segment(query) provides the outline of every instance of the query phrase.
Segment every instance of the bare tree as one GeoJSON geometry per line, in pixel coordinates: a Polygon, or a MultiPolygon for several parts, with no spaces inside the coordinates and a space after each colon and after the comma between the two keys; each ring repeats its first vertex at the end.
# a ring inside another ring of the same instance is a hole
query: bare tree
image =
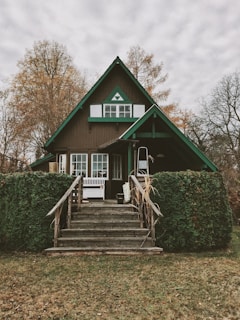
{"type": "Polygon", "coordinates": [[[190,119],[187,132],[188,136],[194,141],[199,148],[205,152],[212,161],[216,164],[223,174],[224,180],[228,190],[230,200],[232,207],[239,216],[240,218],[240,190],[239,192],[240,182],[240,73],[236,72],[222,78],[210,95],[202,101],[202,109],[201,116],[195,116],[190,119]]]}
{"type": "Polygon", "coordinates": [[[195,144],[199,149],[205,153],[207,153],[209,144],[209,136],[210,134],[208,128],[206,124],[206,120],[202,115],[200,116],[195,115],[197,114],[192,113],[190,117],[188,119],[186,128],[185,133],[191,141],[195,143],[195,144]]]}
{"type": "Polygon", "coordinates": [[[72,58],[68,55],[65,47],[55,42],[41,41],[34,44],[32,50],[27,50],[24,59],[18,62],[19,71],[14,78],[11,84],[12,98],[11,105],[16,108],[19,116],[18,127],[18,131],[22,132],[22,136],[32,144],[36,152],[38,158],[41,154],[43,145],[54,132],[87,91],[86,77],[79,72],[73,65],[72,58]]]}
{"type": "Polygon", "coordinates": [[[22,167],[27,165],[27,156],[26,156],[28,149],[23,140],[19,131],[18,133],[17,127],[18,119],[16,110],[14,108],[10,108],[10,91],[8,89],[0,91],[0,146],[0,172],[6,173],[7,172],[12,172],[18,170],[22,167]]]}
{"type": "Polygon", "coordinates": [[[126,64],[136,78],[143,86],[152,97],[158,102],[166,100],[169,94],[170,90],[163,90],[159,87],[166,81],[168,74],[162,74],[163,68],[163,63],[154,63],[154,54],[148,54],[139,46],[134,46],[130,48],[127,54],[127,60],[126,64]]]}
{"type": "Polygon", "coordinates": [[[212,93],[209,100],[204,103],[204,112],[208,129],[211,134],[215,146],[221,144],[222,152],[222,158],[227,157],[228,159],[228,166],[230,158],[233,166],[237,167],[237,168],[240,173],[240,73],[234,73],[227,76],[223,77],[212,93]]]}

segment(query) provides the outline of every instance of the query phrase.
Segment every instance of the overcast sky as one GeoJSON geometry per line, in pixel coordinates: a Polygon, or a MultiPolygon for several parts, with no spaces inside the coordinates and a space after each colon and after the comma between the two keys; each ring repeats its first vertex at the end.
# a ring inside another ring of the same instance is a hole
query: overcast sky
{"type": "Polygon", "coordinates": [[[3,80],[10,77],[17,72],[17,62],[24,57],[26,49],[31,49],[35,41],[44,40],[54,40],[61,44],[65,45],[76,66],[81,70],[85,70],[92,78],[96,75],[100,76],[118,55],[124,62],[130,47],[138,45],[148,53],[153,53],[156,62],[163,62],[165,71],[169,76],[165,86],[172,89],[168,102],[178,102],[180,107],[197,111],[198,102],[201,96],[206,96],[224,75],[240,70],[240,0],[42,0],[38,1],[30,0],[0,0],[0,75],[1,87],[3,84],[3,80]]]}

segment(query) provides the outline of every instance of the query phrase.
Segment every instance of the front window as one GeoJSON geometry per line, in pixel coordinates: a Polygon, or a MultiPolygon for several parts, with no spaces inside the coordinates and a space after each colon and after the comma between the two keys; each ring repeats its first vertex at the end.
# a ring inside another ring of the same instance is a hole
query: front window
{"type": "Polygon", "coordinates": [[[95,153],[97,154],[92,154],[92,172],[91,176],[94,177],[99,177],[108,179],[108,154],[95,153]]]}
{"type": "Polygon", "coordinates": [[[130,118],[132,115],[131,109],[132,109],[130,104],[105,104],[104,107],[104,117],[113,118],[130,118]]]}
{"type": "Polygon", "coordinates": [[[88,156],[87,154],[83,154],[79,153],[80,154],[71,154],[71,174],[74,176],[80,175],[84,177],[87,177],[88,175],[87,167],[88,161],[88,156]]]}

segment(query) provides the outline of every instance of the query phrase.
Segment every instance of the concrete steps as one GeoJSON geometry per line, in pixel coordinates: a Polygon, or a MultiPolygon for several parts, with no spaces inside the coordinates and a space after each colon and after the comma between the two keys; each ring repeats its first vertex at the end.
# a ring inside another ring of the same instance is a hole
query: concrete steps
{"type": "Polygon", "coordinates": [[[61,230],[61,238],[78,237],[100,237],[105,238],[114,237],[142,237],[147,235],[148,231],[148,229],[144,228],[122,228],[117,227],[113,228],[92,228],[80,229],[81,228],[74,229],[65,229],[61,230]]]}
{"type": "Polygon", "coordinates": [[[114,236],[110,237],[106,236],[102,237],[96,236],[94,237],[70,237],[60,238],[58,239],[58,243],[59,247],[90,247],[94,248],[101,247],[112,248],[110,247],[125,248],[140,248],[143,242],[144,242],[143,246],[146,247],[152,247],[153,245],[152,239],[149,237],[144,243],[145,237],[132,237],[118,236],[120,237],[114,236]]]}
{"type": "Polygon", "coordinates": [[[58,247],[54,248],[50,248],[45,250],[45,251],[48,255],[55,256],[82,256],[91,255],[89,256],[98,255],[106,255],[119,256],[117,255],[125,256],[129,256],[150,255],[158,255],[162,254],[163,250],[162,249],[157,247],[145,248],[105,248],[107,247],[101,248],[102,247],[96,248],[88,247],[84,248],[80,247],[58,247]]]}
{"type": "Polygon", "coordinates": [[[137,213],[133,211],[133,207],[131,205],[115,204],[106,204],[102,203],[90,203],[81,207],[81,211],[72,213],[70,228],[61,230],[58,240],[58,246],[54,248],[50,248],[45,250],[47,254],[54,255],[70,255],[111,254],[115,255],[124,254],[134,255],[137,254],[158,254],[162,252],[162,249],[155,247],[152,238],[148,235],[149,233],[148,229],[140,227],[140,221],[137,213]]]}

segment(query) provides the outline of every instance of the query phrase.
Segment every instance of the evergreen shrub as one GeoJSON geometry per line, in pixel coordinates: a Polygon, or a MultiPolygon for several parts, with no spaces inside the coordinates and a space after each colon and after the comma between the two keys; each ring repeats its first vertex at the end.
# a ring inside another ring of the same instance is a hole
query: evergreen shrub
{"type": "Polygon", "coordinates": [[[54,216],[50,217],[46,217],[46,215],[62,196],[72,183],[72,177],[63,174],[36,172],[8,174],[0,174],[0,248],[3,250],[30,251],[40,251],[52,245],[53,235],[53,230],[50,226],[54,216]]]}
{"type": "Polygon", "coordinates": [[[165,172],[154,174],[153,187],[158,191],[152,197],[153,201],[158,203],[164,216],[158,223],[156,227],[156,237],[157,245],[170,252],[187,251],[199,251],[226,248],[231,239],[232,225],[232,215],[222,177],[220,173],[187,171],[183,172],[165,172]]]}

